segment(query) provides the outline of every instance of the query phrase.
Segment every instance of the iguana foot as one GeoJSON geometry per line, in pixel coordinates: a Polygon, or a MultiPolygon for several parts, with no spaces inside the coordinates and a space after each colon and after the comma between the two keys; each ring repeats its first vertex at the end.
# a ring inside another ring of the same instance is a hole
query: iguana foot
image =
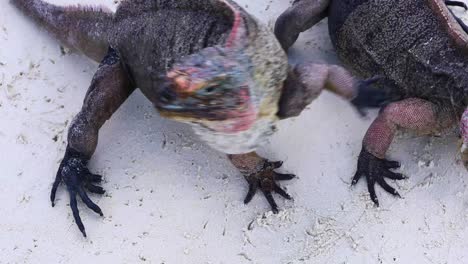
{"type": "Polygon", "coordinates": [[[376,76],[371,78],[363,80],[358,81],[355,85],[357,92],[357,96],[351,100],[352,104],[362,116],[366,116],[366,108],[378,107],[382,107],[389,103],[390,99],[386,91],[374,87],[374,84],[383,79],[383,76],[376,76]]]}
{"type": "Polygon", "coordinates": [[[260,157],[255,153],[247,153],[249,154],[235,155],[229,155],[230,160],[236,167],[240,169],[249,185],[248,192],[243,202],[247,204],[252,200],[258,189],[260,189],[271,207],[271,208],[274,213],[278,213],[278,206],[275,201],[272,194],[273,192],[278,194],[284,198],[289,200],[293,198],[288,193],[277,184],[277,181],[283,181],[295,178],[295,174],[284,174],[273,171],[279,168],[284,164],[281,161],[273,162],[267,160],[260,157]]]}
{"type": "Polygon", "coordinates": [[[101,209],[89,198],[85,190],[86,189],[90,192],[98,194],[104,194],[105,190],[101,187],[93,184],[94,183],[100,183],[102,180],[102,176],[91,173],[87,167],[88,160],[80,153],[70,148],[67,148],[65,155],[61,163],[54,182],[50,197],[53,207],[55,204],[55,198],[57,189],[60,183],[64,182],[68,189],[70,200],[70,206],[76,223],[79,229],[86,238],[85,229],[78,211],[76,195],[78,195],[81,199],[88,207],[99,215],[103,216],[101,209]]]}
{"type": "Polygon", "coordinates": [[[446,0],[445,3],[448,6],[456,6],[464,8],[466,10],[468,10],[468,6],[464,2],[460,1],[454,1],[446,0]]]}
{"type": "Polygon", "coordinates": [[[407,179],[404,175],[390,171],[390,169],[396,169],[401,166],[399,162],[382,159],[376,157],[363,148],[360,154],[358,161],[358,166],[357,171],[352,181],[352,185],[356,185],[362,176],[366,176],[368,190],[371,198],[374,203],[379,207],[379,202],[375,190],[375,185],[376,183],[381,186],[384,190],[393,195],[401,198],[400,194],[392,187],[385,181],[385,178],[396,180],[407,179]]]}
{"type": "Polygon", "coordinates": [[[292,199],[290,195],[277,184],[277,181],[288,180],[294,179],[295,175],[291,174],[283,174],[275,172],[274,169],[280,168],[283,162],[273,162],[265,161],[264,167],[256,173],[246,176],[245,177],[249,185],[249,189],[244,201],[245,205],[250,202],[257,191],[257,189],[260,189],[271,207],[271,208],[274,213],[278,213],[278,207],[272,195],[272,191],[278,194],[284,198],[289,200],[292,199]]]}

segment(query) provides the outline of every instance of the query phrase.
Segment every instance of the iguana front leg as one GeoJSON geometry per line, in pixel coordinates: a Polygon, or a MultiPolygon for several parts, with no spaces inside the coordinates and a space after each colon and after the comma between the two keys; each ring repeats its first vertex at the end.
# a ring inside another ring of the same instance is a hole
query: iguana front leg
{"type": "Polygon", "coordinates": [[[385,178],[399,180],[406,178],[401,174],[390,171],[390,169],[395,169],[400,167],[399,162],[386,160],[386,153],[398,129],[407,129],[422,135],[427,135],[439,133],[455,124],[456,122],[451,111],[419,98],[410,98],[401,101],[389,104],[379,115],[369,128],[364,138],[362,150],[359,157],[357,171],[352,181],[352,185],[356,184],[362,176],[366,176],[368,189],[372,201],[378,206],[379,202],[375,192],[375,184],[379,184],[382,188],[393,195],[400,196],[398,192],[385,181],[385,178]]]}
{"type": "MultiPolygon", "coordinates": [[[[287,118],[297,116],[320,94],[323,89],[329,90],[351,101],[359,110],[363,107],[379,107],[386,99],[385,93],[369,86],[379,79],[377,78],[370,79],[366,81],[361,81],[353,77],[348,71],[341,67],[336,65],[316,64],[305,63],[296,66],[290,71],[284,84],[277,114],[279,118],[287,118]]],[[[249,190],[244,202],[248,204],[258,189],[262,190],[274,213],[278,212],[278,207],[273,198],[272,192],[275,192],[287,199],[292,199],[283,189],[277,185],[276,181],[288,180],[292,179],[296,176],[292,174],[281,174],[273,171],[282,165],[282,162],[271,162],[261,157],[257,153],[252,153],[237,155],[228,155],[231,161],[243,174],[249,184],[249,190]]]]}
{"type": "Polygon", "coordinates": [[[278,117],[283,119],[291,117],[298,116],[313,100],[317,98],[324,89],[328,90],[350,101],[358,110],[362,115],[365,107],[381,107],[387,100],[386,92],[371,86],[381,78],[377,77],[366,80],[360,80],[351,75],[345,68],[337,65],[307,63],[303,63],[296,66],[288,72],[288,76],[283,86],[282,94],[280,99],[278,117]]]}
{"type": "Polygon", "coordinates": [[[330,0],[295,0],[292,5],[283,13],[279,17],[276,22],[274,32],[284,50],[288,50],[294,43],[297,39],[300,33],[310,28],[327,16],[327,9],[330,3],[330,0]]]}
{"type": "Polygon", "coordinates": [[[58,170],[55,181],[53,185],[50,198],[53,206],[57,189],[61,182],[65,183],[70,197],[70,205],[76,224],[86,238],[85,229],[78,212],[76,196],[78,195],[87,206],[98,214],[102,215],[102,211],[87,195],[85,189],[94,193],[103,194],[104,190],[100,187],[93,184],[102,181],[102,176],[93,174],[88,170],[87,165],[96,148],[98,140],[98,132],[101,127],[128,97],[134,89],[117,53],[113,49],[109,49],[108,53],[101,63],[97,71],[92,80],[91,85],[87,93],[81,110],[74,119],[68,131],[68,144],[65,155],[58,170]]]}
{"type": "Polygon", "coordinates": [[[290,195],[277,184],[277,181],[288,180],[294,179],[295,175],[291,174],[283,174],[275,172],[274,170],[282,166],[282,162],[272,162],[260,157],[256,152],[253,152],[245,154],[227,155],[231,161],[240,171],[244,176],[249,185],[249,189],[244,201],[245,205],[250,202],[259,188],[262,191],[264,195],[271,207],[274,213],[278,213],[278,207],[272,195],[272,191],[280,195],[286,199],[291,199],[290,195]]]}

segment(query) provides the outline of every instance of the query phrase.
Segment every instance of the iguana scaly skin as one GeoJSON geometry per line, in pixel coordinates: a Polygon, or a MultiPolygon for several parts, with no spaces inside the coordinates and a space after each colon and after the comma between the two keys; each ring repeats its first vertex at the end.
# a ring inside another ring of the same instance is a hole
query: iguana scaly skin
{"type": "Polygon", "coordinates": [[[435,134],[460,124],[462,141],[461,156],[468,170],[468,27],[448,9],[447,4],[467,8],[464,2],[436,0],[350,0],[346,1],[332,0],[296,0],[291,7],[277,21],[275,32],[283,48],[288,49],[298,37],[299,33],[305,31],[323,18],[328,16],[330,36],[338,54],[342,61],[363,76],[384,75],[382,83],[393,92],[398,101],[388,105],[380,114],[368,130],[363,142],[363,147],[359,159],[357,172],[353,179],[353,185],[364,175],[367,179],[368,189],[375,204],[379,204],[374,187],[376,183],[390,193],[399,196],[398,192],[386,183],[385,178],[403,180],[403,175],[390,170],[401,166],[398,162],[386,160],[385,156],[397,130],[404,128],[422,134],[435,134]]]}
{"type": "Polygon", "coordinates": [[[85,229],[78,212],[76,196],[80,197],[89,208],[102,215],[101,209],[91,201],[85,190],[101,194],[105,191],[95,184],[101,181],[102,177],[91,173],[86,166],[96,149],[99,129],[137,87],[155,106],[163,116],[191,124],[199,135],[212,146],[230,155],[233,164],[243,172],[250,186],[247,203],[259,187],[263,191],[274,211],[278,209],[271,195],[272,190],[289,199],[287,194],[276,184],[277,180],[291,179],[294,175],[273,172],[281,163],[271,163],[253,152],[274,130],[274,123],[279,119],[298,115],[325,87],[352,101],[356,107],[377,106],[384,100],[381,92],[369,89],[369,85],[376,80],[360,81],[338,66],[318,65],[306,63],[290,69],[285,55],[273,33],[230,0],[145,0],[123,1],[114,14],[104,8],[80,7],[60,7],[38,0],[10,0],[13,4],[51,33],[65,45],[82,53],[100,63],[86,96],[81,110],[70,125],[67,150],[58,170],[51,194],[52,205],[60,182],[66,184],[70,197],[70,206],[79,229],[86,236],[85,229]]]}

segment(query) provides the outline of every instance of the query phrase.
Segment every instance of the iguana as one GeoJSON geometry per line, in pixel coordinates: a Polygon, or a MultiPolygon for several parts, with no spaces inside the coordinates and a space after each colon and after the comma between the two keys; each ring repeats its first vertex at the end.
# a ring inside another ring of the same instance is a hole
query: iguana
{"type": "Polygon", "coordinates": [[[330,36],[338,55],[343,62],[362,76],[383,75],[382,83],[397,96],[394,102],[387,105],[372,124],[364,137],[362,150],[359,156],[357,170],[352,182],[354,186],[362,176],[366,177],[368,190],[374,203],[378,206],[379,202],[375,192],[376,183],[386,191],[396,196],[400,196],[398,192],[386,182],[384,178],[400,180],[406,177],[390,170],[401,167],[399,162],[387,160],[385,155],[398,129],[406,129],[422,134],[430,134],[439,133],[459,123],[462,142],[461,152],[462,160],[468,170],[468,28],[446,5],[452,5],[467,8],[465,3],[458,1],[428,0],[381,0],[377,1],[365,0],[298,0],[278,18],[275,27],[275,33],[284,49],[288,49],[296,40],[300,33],[306,30],[327,16],[330,36]]]}
{"type": "Polygon", "coordinates": [[[68,132],[68,144],[53,185],[50,198],[53,207],[58,186],[62,183],[66,185],[70,199],[70,205],[76,224],[85,237],[86,233],[77,208],[77,195],[93,211],[102,215],[101,209],[88,197],[87,191],[103,195],[104,189],[96,184],[102,181],[102,177],[89,171],[87,164],[96,149],[99,129],[129,96],[138,87],[153,104],[162,116],[190,124],[201,138],[215,148],[228,154],[233,164],[242,172],[249,184],[249,190],[244,203],[250,202],[257,189],[262,190],[273,211],[278,212],[272,191],[290,200],[290,196],[275,182],[282,180],[291,180],[295,175],[278,173],[273,171],[281,166],[281,162],[271,162],[255,154],[255,149],[274,132],[276,120],[298,115],[323,89],[331,90],[349,100],[358,108],[369,106],[378,106],[386,100],[385,94],[371,87],[376,78],[361,81],[339,66],[305,63],[293,67],[288,65],[287,57],[272,32],[231,0],[145,0],[123,1],[114,13],[102,7],[58,6],[39,0],[11,0],[10,2],[44,28],[69,48],[75,50],[100,63],[85,97],[83,106],[70,125],[68,132]]]}

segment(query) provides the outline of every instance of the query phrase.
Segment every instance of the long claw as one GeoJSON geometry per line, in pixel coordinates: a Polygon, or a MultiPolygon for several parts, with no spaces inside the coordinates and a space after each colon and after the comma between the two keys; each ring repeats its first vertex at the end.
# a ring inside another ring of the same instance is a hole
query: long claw
{"type": "Polygon", "coordinates": [[[86,183],[88,184],[85,184],[85,188],[89,190],[91,192],[97,194],[101,194],[101,195],[105,193],[105,191],[102,187],[94,185],[90,183],[86,183]]]}
{"type": "Polygon", "coordinates": [[[89,175],[89,179],[91,182],[98,183],[102,182],[103,177],[101,175],[95,174],[90,173],[89,175]]]}
{"type": "Polygon", "coordinates": [[[81,186],[78,189],[78,193],[82,200],[88,207],[89,208],[101,216],[103,216],[102,210],[100,209],[98,205],[97,205],[91,200],[81,186]]]}
{"type": "Polygon", "coordinates": [[[358,170],[353,177],[351,184],[352,185],[356,185],[360,179],[362,175],[358,170]]]}
{"type": "Polygon", "coordinates": [[[367,184],[368,190],[370,194],[370,196],[372,200],[377,207],[379,207],[379,203],[375,190],[375,182],[373,181],[369,181],[368,179],[367,184]]]}
{"type": "Polygon", "coordinates": [[[54,182],[52,188],[50,196],[51,204],[53,208],[55,205],[55,200],[56,194],[58,187],[62,180],[60,173],[61,171],[60,169],[57,174],[54,182]]]}
{"type": "Polygon", "coordinates": [[[263,191],[265,197],[270,205],[273,212],[273,213],[277,214],[279,212],[278,207],[270,191],[263,191]]]}
{"type": "Polygon", "coordinates": [[[249,189],[247,194],[244,200],[244,203],[247,204],[251,201],[256,192],[258,187],[258,182],[256,181],[252,181],[254,182],[249,183],[249,189]]]}
{"type": "Polygon", "coordinates": [[[273,169],[277,169],[281,167],[282,167],[283,163],[282,161],[277,161],[275,162],[268,162],[270,166],[271,165],[273,169]]]}
{"type": "Polygon", "coordinates": [[[285,191],[280,187],[279,186],[275,184],[274,188],[273,190],[284,198],[290,200],[293,198],[285,191]]]}
{"type": "Polygon", "coordinates": [[[278,181],[282,181],[291,180],[295,178],[297,176],[293,174],[286,174],[276,173],[275,171],[274,175],[274,179],[278,181]]]}
{"type": "Polygon", "coordinates": [[[393,161],[385,160],[385,166],[389,169],[396,169],[401,167],[401,166],[400,162],[396,161],[393,161]]]}
{"type": "Polygon", "coordinates": [[[403,180],[408,178],[404,175],[400,173],[390,172],[392,171],[386,171],[388,172],[384,173],[384,177],[394,180],[403,180]]]}
{"type": "Polygon", "coordinates": [[[85,230],[85,228],[82,222],[77,205],[76,195],[76,191],[72,190],[69,191],[70,201],[70,207],[72,211],[75,221],[79,229],[82,233],[85,238],[87,236],[85,230]]]}
{"type": "Polygon", "coordinates": [[[381,177],[377,182],[384,190],[391,194],[395,196],[401,197],[399,193],[384,180],[381,177]]]}

